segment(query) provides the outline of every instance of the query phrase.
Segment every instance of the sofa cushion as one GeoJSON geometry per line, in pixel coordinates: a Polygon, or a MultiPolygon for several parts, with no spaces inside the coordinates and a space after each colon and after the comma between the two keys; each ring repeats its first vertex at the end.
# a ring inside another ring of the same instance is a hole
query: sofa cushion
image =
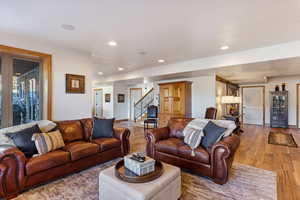
{"type": "Polygon", "coordinates": [[[63,137],[65,143],[71,142],[79,140],[83,140],[84,138],[84,132],[80,121],[78,120],[73,120],[69,121],[63,121],[57,122],[58,128],[60,131],[63,137]]]}
{"type": "Polygon", "coordinates": [[[181,139],[175,138],[169,138],[169,139],[158,141],[155,145],[156,150],[160,152],[167,153],[175,155],[178,155],[178,150],[180,146],[184,145],[184,143],[181,139]]]}
{"type": "Polygon", "coordinates": [[[94,118],[94,126],[93,128],[92,139],[103,138],[112,138],[114,135],[113,125],[114,123],[114,118],[110,119],[106,119],[94,118]]]}
{"type": "Polygon", "coordinates": [[[182,145],[184,146],[180,146],[178,150],[178,155],[181,157],[186,159],[195,161],[207,164],[211,163],[210,162],[210,158],[209,154],[205,149],[200,146],[194,150],[195,154],[195,156],[191,156],[191,152],[192,152],[191,148],[187,145],[182,145]]]}
{"type": "Polygon", "coordinates": [[[47,153],[42,155],[31,158],[26,162],[26,174],[28,175],[32,175],[38,172],[39,172],[50,169],[51,168],[65,164],[69,162],[70,162],[70,154],[67,152],[60,150],[55,150],[57,151],[49,152],[47,153]]]}
{"type": "Polygon", "coordinates": [[[193,118],[173,118],[169,120],[168,125],[168,126],[170,130],[170,137],[174,137],[183,139],[184,138],[183,133],[183,131],[186,126],[189,122],[193,120],[193,118]]]}
{"type": "Polygon", "coordinates": [[[86,141],[90,141],[93,129],[93,119],[91,118],[87,118],[85,119],[81,119],[80,121],[82,125],[84,132],[84,137],[86,141]]]}
{"type": "Polygon", "coordinates": [[[67,144],[63,149],[63,150],[70,152],[71,156],[71,160],[74,161],[80,159],[84,157],[89,157],[87,156],[93,155],[99,152],[99,146],[96,144],[81,141],[78,141],[67,144]]]}
{"type": "Polygon", "coordinates": [[[32,127],[21,130],[17,132],[11,133],[6,133],[7,136],[11,138],[16,146],[24,153],[26,157],[32,157],[33,155],[38,153],[37,149],[35,145],[34,141],[32,141],[32,136],[36,133],[41,133],[41,131],[38,125],[37,124],[33,126],[32,127]]]}
{"type": "Polygon", "coordinates": [[[100,152],[102,152],[110,149],[115,148],[121,147],[121,141],[119,139],[113,138],[100,138],[92,140],[92,142],[98,144],[100,148],[100,152]]]}

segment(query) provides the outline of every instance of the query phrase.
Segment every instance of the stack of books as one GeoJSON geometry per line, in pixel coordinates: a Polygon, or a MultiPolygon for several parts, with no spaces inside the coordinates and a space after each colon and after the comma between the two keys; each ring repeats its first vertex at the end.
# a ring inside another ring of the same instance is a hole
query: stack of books
{"type": "Polygon", "coordinates": [[[124,157],[124,163],[125,167],[134,173],[139,176],[142,176],[152,172],[155,170],[155,160],[151,158],[146,156],[142,156],[138,154],[131,154],[124,157]]]}

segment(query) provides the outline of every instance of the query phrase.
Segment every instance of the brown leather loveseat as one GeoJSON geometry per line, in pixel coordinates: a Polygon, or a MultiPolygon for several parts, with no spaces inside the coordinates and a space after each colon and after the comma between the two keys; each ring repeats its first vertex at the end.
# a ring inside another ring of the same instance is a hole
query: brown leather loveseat
{"type": "Polygon", "coordinates": [[[0,145],[0,197],[11,198],[19,194],[20,192],[33,186],[71,173],[76,172],[109,160],[126,155],[129,151],[129,140],[130,130],[123,128],[114,128],[114,138],[103,138],[92,140],[90,140],[92,131],[93,123],[93,119],[80,119],[82,120],[62,121],[56,122],[65,142],[65,147],[61,149],[50,152],[40,156],[30,158],[26,158],[23,153],[16,147],[8,145],[0,145]]]}
{"type": "Polygon", "coordinates": [[[195,156],[191,156],[191,150],[183,141],[183,134],[182,132],[184,128],[192,119],[190,118],[186,119],[182,118],[175,118],[170,120],[167,127],[154,129],[145,133],[145,135],[147,142],[147,155],[157,160],[161,161],[184,168],[190,169],[204,176],[209,177],[216,183],[223,184],[227,182],[229,170],[232,164],[235,152],[239,145],[240,141],[239,137],[235,135],[223,138],[223,139],[214,145],[209,152],[200,146],[195,150],[195,156]]]}

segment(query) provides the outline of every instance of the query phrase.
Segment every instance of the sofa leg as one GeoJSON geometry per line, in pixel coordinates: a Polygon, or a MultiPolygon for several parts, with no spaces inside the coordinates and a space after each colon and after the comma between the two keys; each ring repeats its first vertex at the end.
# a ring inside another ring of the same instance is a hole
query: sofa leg
{"type": "Polygon", "coordinates": [[[227,179],[225,180],[217,179],[213,179],[213,182],[220,185],[224,185],[227,181],[227,179]]]}

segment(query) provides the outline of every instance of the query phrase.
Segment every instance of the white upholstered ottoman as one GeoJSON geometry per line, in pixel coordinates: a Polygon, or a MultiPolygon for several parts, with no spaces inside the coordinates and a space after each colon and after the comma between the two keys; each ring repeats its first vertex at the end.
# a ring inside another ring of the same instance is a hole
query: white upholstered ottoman
{"type": "Polygon", "coordinates": [[[150,182],[144,183],[128,183],[121,180],[115,177],[114,166],[108,168],[100,172],[99,179],[99,200],[177,200],[181,195],[181,181],[180,168],[164,163],[164,171],[162,175],[158,178],[150,182]]]}

